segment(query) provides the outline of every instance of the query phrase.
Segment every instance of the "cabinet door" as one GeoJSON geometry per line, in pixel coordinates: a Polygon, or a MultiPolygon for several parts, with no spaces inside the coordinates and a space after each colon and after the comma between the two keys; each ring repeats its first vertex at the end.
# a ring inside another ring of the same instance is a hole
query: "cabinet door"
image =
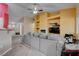
{"type": "Polygon", "coordinates": [[[30,45],[30,36],[29,35],[25,35],[23,39],[23,42],[29,45],[30,45]]]}
{"type": "Polygon", "coordinates": [[[56,56],[57,51],[56,50],[56,45],[57,41],[50,40],[46,39],[40,39],[40,51],[44,53],[45,55],[52,56],[56,56]]]}
{"type": "Polygon", "coordinates": [[[31,45],[31,42],[32,38],[29,34],[26,39],[27,40],[27,44],[30,45],[31,45]]]}
{"type": "Polygon", "coordinates": [[[27,37],[26,34],[23,38],[23,42],[27,44],[27,37]]]}
{"type": "Polygon", "coordinates": [[[11,48],[12,48],[11,45],[12,47],[11,35],[12,34],[5,32],[7,31],[0,31],[0,55],[4,54],[5,52],[11,48]]]}
{"type": "Polygon", "coordinates": [[[33,37],[31,42],[31,46],[36,49],[39,50],[39,38],[37,37],[33,37]]]}

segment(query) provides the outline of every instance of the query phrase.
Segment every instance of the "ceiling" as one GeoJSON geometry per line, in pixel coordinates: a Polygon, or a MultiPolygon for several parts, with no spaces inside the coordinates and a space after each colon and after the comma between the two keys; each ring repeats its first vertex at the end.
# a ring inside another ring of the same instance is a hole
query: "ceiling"
{"type": "MultiPolygon", "coordinates": [[[[30,9],[33,9],[34,5],[33,7],[34,3],[10,3],[8,4],[9,6],[9,13],[10,17],[9,15],[10,21],[14,21],[17,22],[21,19],[22,19],[23,16],[33,17],[34,16],[33,12],[34,11],[30,9]]],[[[74,3],[39,3],[38,5],[37,3],[38,10],[43,9],[45,11],[52,12],[62,9],[75,7],[77,5],[74,3]]]]}

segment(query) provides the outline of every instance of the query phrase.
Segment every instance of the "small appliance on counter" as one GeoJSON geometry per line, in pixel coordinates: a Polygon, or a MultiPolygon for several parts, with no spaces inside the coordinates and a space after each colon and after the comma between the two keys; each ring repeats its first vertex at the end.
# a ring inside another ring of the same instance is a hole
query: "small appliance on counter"
{"type": "Polygon", "coordinates": [[[67,43],[73,43],[73,34],[65,34],[66,42],[67,43]]]}

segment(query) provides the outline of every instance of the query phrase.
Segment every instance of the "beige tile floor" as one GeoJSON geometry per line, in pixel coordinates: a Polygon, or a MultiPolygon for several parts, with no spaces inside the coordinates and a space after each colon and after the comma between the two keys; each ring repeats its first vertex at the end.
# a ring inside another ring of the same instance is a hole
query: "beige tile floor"
{"type": "Polygon", "coordinates": [[[20,44],[22,43],[18,44],[10,51],[3,56],[45,56],[45,55],[37,50],[36,50],[25,44],[20,44]]]}

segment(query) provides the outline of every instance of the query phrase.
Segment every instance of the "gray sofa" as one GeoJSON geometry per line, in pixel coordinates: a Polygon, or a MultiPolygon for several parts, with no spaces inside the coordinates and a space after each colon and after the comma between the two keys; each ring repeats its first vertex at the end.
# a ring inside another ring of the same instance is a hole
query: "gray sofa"
{"type": "Polygon", "coordinates": [[[61,36],[56,34],[46,35],[47,34],[37,33],[29,33],[25,35],[24,34],[23,41],[23,42],[27,44],[33,48],[39,51],[45,55],[48,56],[60,56],[61,54],[62,48],[64,44],[65,39],[61,36]]]}

